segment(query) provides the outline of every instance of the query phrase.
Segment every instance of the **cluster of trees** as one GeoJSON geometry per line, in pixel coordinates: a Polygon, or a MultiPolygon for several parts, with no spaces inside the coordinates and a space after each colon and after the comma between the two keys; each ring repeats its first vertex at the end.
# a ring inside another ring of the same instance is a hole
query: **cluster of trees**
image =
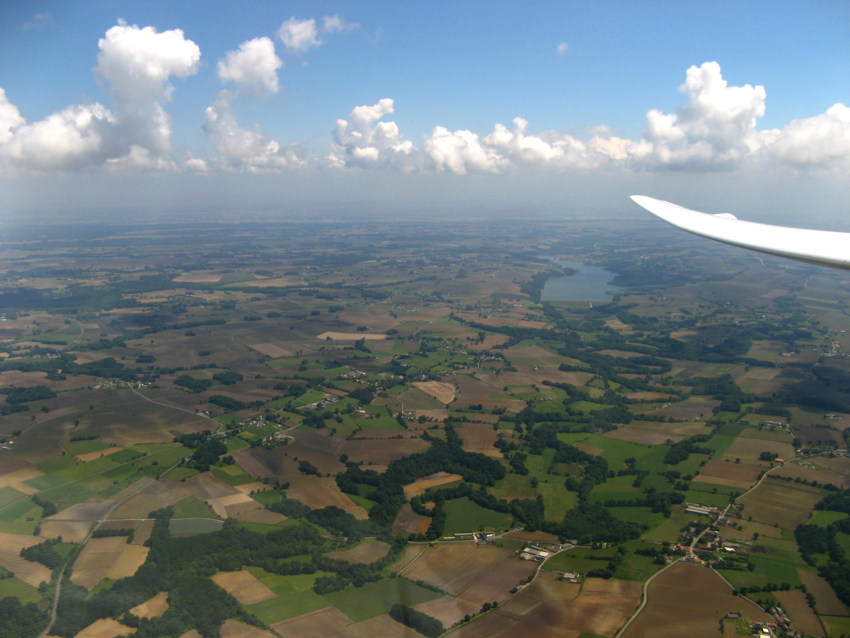
{"type": "Polygon", "coordinates": [[[48,619],[47,611],[35,603],[21,604],[17,597],[11,596],[0,599],[0,636],[14,636],[20,638],[32,638],[40,635],[48,619]]]}
{"type": "Polygon", "coordinates": [[[403,490],[403,486],[425,476],[442,471],[459,474],[468,482],[488,486],[505,476],[505,469],[498,461],[479,453],[469,452],[462,449],[462,442],[451,424],[447,423],[445,429],[446,441],[429,437],[431,445],[429,449],[392,462],[383,474],[361,469],[357,464],[349,463],[346,471],[337,475],[336,481],[342,491],[353,494],[360,494],[361,485],[366,486],[369,493],[368,497],[377,502],[370,511],[370,519],[382,526],[390,527],[400,508],[406,501],[403,490]]]}
{"type": "Polygon", "coordinates": [[[59,568],[62,564],[64,557],[55,547],[62,541],[59,539],[48,539],[41,543],[20,550],[20,555],[27,560],[40,563],[53,570],[59,568]]]}
{"type": "Polygon", "coordinates": [[[183,374],[174,380],[175,385],[183,387],[194,393],[199,393],[204,391],[211,387],[212,383],[209,379],[196,379],[187,374],[183,374]]]}
{"type": "Polygon", "coordinates": [[[194,450],[188,461],[188,465],[202,472],[208,471],[211,467],[219,462],[219,457],[227,453],[227,448],[224,442],[220,439],[212,436],[209,430],[205,430],[200,433],[191,433],[175,437],[174,441],[180,443],[189,448],[194,450]]]}
{"type": "Polygon", "coordinates": [[[435,638],[446,631],[441,622],[428,615],[396,602],[389,610],[389,615],[395,620],[411,628],[429,638],[435,638]]]}
{"type": "MultiPolygon", "coordinates": [[[[850,534],[850,518],[845,518],[831,523],[823,527],[815,525],[799,525],[795,530],[795,537],[802,557],[808,564],[818,567],[819,574],[827,580],[841,600],[846,604],[850,604],[850,559],[838,540],[838,533],[850,534]]],[[[850,490],[841,490],[829,494],[816,504],[815,509],[842,512],[850,514],[850,490]]]]}
{"type": "Polygon", "coordinates": [[[687,460],[690,454],[703,454],[714,455],[714,450],[708,447],[697,445],[709,441],[710,435],[698,434],[687,438],[671,445],[664,458],[664,463],[668,465],[675,465],[687,460]]]}

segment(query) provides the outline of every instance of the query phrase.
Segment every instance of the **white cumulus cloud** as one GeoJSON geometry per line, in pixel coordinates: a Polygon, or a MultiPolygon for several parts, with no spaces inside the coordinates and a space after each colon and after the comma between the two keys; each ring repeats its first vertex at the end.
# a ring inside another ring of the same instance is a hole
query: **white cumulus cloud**
{"type": "Polygon", "coordinates": [[[323,26],[323,30],[327,33],[337,33],[359,29],[360,25],[357,23],[351,23],[345,22],[338,14],[330,16],[324,16],[322,20],[323,26]]]}
{"type": "Polygon", "coordinates": [[[569,47],[568,43],[564,42],[560,42],[556,47],[556,53],[559,55],[563,55],[567,53],[569,47]]]}
{"type": "Polygon", "coordinates": [[[722,76],[719,63],[707,62],[698,67],[692,66],[686,71],[686,80],[679,90],[688,97],[688,103],[670,114],[654,109],[647,113],[648,128],[645,133],[646,141],[651,144],[651,151],[640,159],[645,163],[664,168],[703,170],[733,169],[762,147],[762,139],[756,127],[757,119],[764,114],[766,92],[763,86],[729,86],[722,76]]]}
{"type": "Polygon", "coordinates": [[[302,53],[311,48],[320,46],[323,43],[318,38],[318,31],[315,19],[311,19],[300,20],[294,17],[292,17],[282,23],[278,30],[277,34],[287,49],[294,53],[302,53]]]}
{"type": "Polygon", "coordinates": [[[237,50],[228,52],[223,60],[219,61],[217,65],[217,73],[220,80],[233,82],[245,91],[261,93],[276,93],[279,89],[277,70],[283,66],[283,61],[276,55],[274,44],[268,37],[260,37],[242,43],[237,50]]]}
{"type": "Polygon", "coordinates": [[[205,110],[205,120],[203,127],[209,138],[220,154],[224,166],[231,169],[257,171],[299,167],[304,166],[306,162],[295,148],[283,149],[279,143],[265,135],[258,127],[246,128],[239,126],[231,105],[234,95],[226,91],[221,91],[214,105],[205,110]]]}
{"type": "Polygon", "coordinates": [[[347,120],[337,120],[333,136],[335,142],[330,160],[333,164],[343,166],[376,166],[380,165],[407,168],[412,167],[410,162],[414,148],[413,144],[402,136],[396,123],[380,121],[384,116],[394,113],[394,100],[385,98],[373,105],[366,105],[355,107],[347,120]]]}
{"type": "Polygon", "coordinates": [[[775,140],[770,147],[771,153],[782,162],[801,169],[820,168],[827,168],[831,166],[846,167],[850,164],[850,108],[841,103],[836,103],[824,113],[813,117],[795,120],[791,122],[775,135],[775,140]]]}
{"type": "Polygon", "coordinates": [[[158,33],[155,28],[120,24],[109,29],[99,43],[97,73],[107,81],[113,95],[120,128],[128,147],[136,144],[155,153],[166,152],[170,146],[170,120],[162,105],[170,99],[173,88],[169,82],[171,77],[185,77],[196,73],[201,50],[178,29],[158,33]]]}

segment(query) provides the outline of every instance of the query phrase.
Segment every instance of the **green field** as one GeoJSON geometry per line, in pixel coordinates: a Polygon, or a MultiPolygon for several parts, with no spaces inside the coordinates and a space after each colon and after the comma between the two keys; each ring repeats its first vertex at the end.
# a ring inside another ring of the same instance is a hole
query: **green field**
{"type": "Polygon", "coordinates": [[[545,561],[542,568],[555,571],[569,571],[583,574],[591,570],[606,568],[609,560],[615,555],[613,549],[597,550],[584,547],[576,547],[562,552],[545,561]]]}
{"type": "Polygon", "coordinates": [[[171,519],[169,526],[169,531],[173,536],[207,533],[220,530],[224,522],[217,520],[212,520],[205,518],[183,518],[181,519],[171,519]]]}
{"type": "Polygon", "coordinates": [[[255,478],[248,474],[238,465],[233,464],[231,465],[225,465],[218,467],[212,467],[210,471],[217,478],[223,482],[231,486],[235,486],[255,482],[255,478]]]}
{"type": "Polygon", "coordinates": [[[502,529],[507,528],[511,521],[511,515],[498,512],[481,507],[466,497],[445,502],[444,508],[447,516],[444,534],[449,535],[460,532],[472,532],[484,529],[502,529]]]}
{"type": "Polygon", "coordinates": [[[41,517],[42,509],[38,506],[29,498],[26,498],[13,504],[0,509],[0,522],[10,522],[30,518],[37,520],[41,517]]]}
{"type": "Polygon", "coordinates": [[[332,575],[328,572],[317,572],[313,574],[287,576],[274,574],[265,571],[258,567],[247,567],[249,571],[267,587],[277,594],[277,598],[246,606],[248,610],[267,624],[271,624],[330,606],[327,599],[311,590],[317,577],[332,575]]]}
{"type": "Polygon", "coordinates": [[[368,583],[362,587],[350,587],[338,592],[328,594],[324,597],[354,621],[358,622],[379,615],[387,613],[392,605],[397,603],[411,606],[437,598],[443,594],[422,587],[402,577],[381,580],[373,583],[368,583]]]}
{"type": "Polygon", "coordinates": [[[578,501],[578,496],[576,492],[571,492],[565,488],[562,481],[555,482],[542,482],[538,483],[537,492],[543,497],[544,503],[545,519],[549,521],[559,521],[563,520],[566,512],[575,507],[578,501]]]}
{"type": "Polygon", "coordinates": [[[193,496],[188,496],[174,505],[174,519],[193,518],[219,518],[212,508],[206,503],[193,496]]]}
{"type": "Polygon", "coordinates": [[[847,513],[822,510],[814,510],[807,524],[825,527],[831,523],[844,519],[848,517],[847,513]]]}
{"type": "Polygon", "coordinates": [[[0,488],[0,508],[6,507],[7,505],[25,497],[23,493],[11,487],[0,488]]]}
{"type": "Polygon", "coordinates": [[[14,577],[0,579],[0,600],[10,596],[18,598],[22,604],[31,603],[37,603],[42,602],[43,598],[36,588],[14,577]]]}
{"type": "Polygon", "coordinates": [[[649,507],[639,507],[625,506],[623,507],[609,507],[608,511],[621,520],[635,522],[641,524],[646,525],[651,529],[659,525],[666,520],[665,516],[661,513],[652,512],[649,507]]]}
{"type": "Polygon", "coordinates": [[[642,492],[642,488],[632,486],[637,476],[628,475],[608,479],[605,483],[598,484],[590,491],[590,501],[594,503],[603,502],[607,500],[632,500],[641,498],[642,492]]]}

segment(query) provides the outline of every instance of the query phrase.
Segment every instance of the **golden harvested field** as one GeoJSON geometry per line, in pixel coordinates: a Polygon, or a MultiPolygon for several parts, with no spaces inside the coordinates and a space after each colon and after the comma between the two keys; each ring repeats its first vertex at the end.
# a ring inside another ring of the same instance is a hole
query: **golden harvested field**
{"type": "Polygon", "coordinates": [[[222,638],[276,638],[275,634],[258,628],[243,622],[233,619],[228,619],[222,625],[220,630],[222,638]]]}
{"type": "Polygon", "coordinates": [[[123,624],[111,618],[101,618],[85,628],[76,634],[75,638],[115,638],[136,633],[137,629],[123,624]]]}
{"type": "Polygon", "coordinates": [[[274,598],[276,594],[262,583],[252,574],[246,570],[232,572],[220,572],[212,576],[212,580],[226,591],[232,595],[242,604],[252,604],[267,600],[274,598]]]}
{"type": "Polygon", "coordinates": [[[0,565],[13,573],[19,579],[34,587],[38,587],[41,582],[50,582],[51,576],[51,570],[40,563],[28,561],[20,556],[20,550],[43,542],[44,538],[40,537],[0,533],[0,565]]]}
{"type": "Polygon", "coordinates": [[[140,618],[150,618],[162,616],[169,607],[168,600],[168,592],[160,592],[150,599],[130,609],[130,613],[140,618]]]}
{"type": "Polygon", "coordinates": [[[393,523],[392,528],[393,533],[400,534],[424,534],[427,530],[431,521],[430,517],[420,515],[414,512],[409,504],[404,504],[398,513],[396,518],[393,523]]]}
{"type": "Polygon", "coordinates": [[[740,498],[738,502],[744,504],[745,508],[742,514],[746,518],[752,516],[753,520],[771,525],[776,522],[783,529],[793,530],[797,525],[805,522],[809,517],[814,505],[821,497],[819,490],[794,484],[790,487],[782,481],[771,481],[768,476],[757,488],[740,498]]]}
{"type": "Polygon", "coordinates": [[[271,627],[279,634],[288,638],[354,638],[354,634],[347,630],[346,626],[351,624],[351,620],[335,607],[330,607],[276,623],[271,627]]]}
{"type": "Polygon", "coordinates": [[[706,429],[703,422],[671,423],[648,422],[636,421],[607,433],[603,435],[610,438],[628,441],[639,444],[655,445],[664,444],[668,439],[676,442],[693,435],[701,433],[706,429]]]}
{"type": "Polygon", "coordinates": [[[450,403],[455,400],[457,388],[451,383],[435,381],[428,381],[424,382],[415,382],[411,384],[436,400],[445,405],[450,403]]]}
{"type": "Polygon", "coordinates": [[[341,551],[326,552],[324,555],[330,558],[342,560],[355,564],[370,564],[386,556],[390,549],[389,545],[381,541],[373,539],[364,540],[364,541],[352,548],[341,551]]]}
{"type": "Polygon", "coordinates": [[[457,481],[462,480],[462,476],[458,474],[454,474],[443,472],[439,472],[424,477],[404,486],[403,490],[406,499],[409,500],[414,497],[423,494],[427,489],[450,483],[457,481]]]}
{"type": "Polygon", "coordinates": [[[781,603],[783,609],[791,620],[795,629],[811,636],[821,637],[825,635],[821,622],[809,606],[803,592],[799,590],[794,590],[790,591],[778,591],[773,594],[781,603]]]}
{"type": "Polygon", "coordinates": [[[363,339],[367,341],[380,340],[384,340],[388,337],[384,334],[371,334],[363,332],[348,333],[340,332],[328,331],[316,336],[316,339],[327,341],[357,341],[363,339]]]}
{"type": "Polygon", "coordinates": [[[75,562],[71,577],[71,581],[90,590],[102,579],[107,577],[114,579],[132,576],[146,559],[149,548],[143,546],[126,544],[127,538],[122,536],[94,538],[89,541],[83,549],[75,562]]]}
{"type": "Polygon", "coordinates": [[[276,512],[270,511],[252,499],[250,502],[244,502],[226,507],[227,518],[233,518],[240,521],[252,523],[257,523],[271,525],[284,521],[288,518],[276,512]]]}
{"type": "Polygon", "coordinates": [[[810,593],[815,597],[816,603],[815,607],[818,613],[823,615],[840,616],[848,616],[848,610],[841,602],[826,580],[816,573],[808,569],[798,568],[797,572],[802,582],[810,593]]]}
{"type": "Polygon", "coordinates": [[[693,480],[745,489],[750,487],[757,481],[760,474],[765,468],[761,466],[713,459],[707,462],[701,469],[700,474],[693,480]]]}
{"type": "Polygon", "coordinates": [[[727,612],[742,611],[749,620],[770,621],[771,617],[759,608],[739,597],[732,596],[730,587],[712,570],[699,564],[679,562],[662,573],[649,585],[647,605],[624,633],[624,638],[668,638],[722,636],[720,622],[727,612]]]}
{"type": "Polygon", "coordinates": [[[39,491],[35,488],[23,482],[43,475],[45,474],[33,468],[22,468],[11,472],[3,474],[0,478],[0,488],[5,487],[10,487],[24,494],[33,494],[39,491]]]}

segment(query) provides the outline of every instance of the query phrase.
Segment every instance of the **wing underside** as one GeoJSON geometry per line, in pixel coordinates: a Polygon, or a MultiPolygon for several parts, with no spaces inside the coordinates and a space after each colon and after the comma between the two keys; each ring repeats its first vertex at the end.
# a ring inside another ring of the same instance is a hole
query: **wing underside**
{"type": "Polygon", "coordinates": [[[683,230],[721,242],[749,249],[813,263],[817,263],[839,268],[850,269],[850,233],[793,228],[742,221],[729,214],[713,215],[688,209],[672,203],[645,196],[635,195],[630,198],[637,204],[659,218],[683,230]]]}

